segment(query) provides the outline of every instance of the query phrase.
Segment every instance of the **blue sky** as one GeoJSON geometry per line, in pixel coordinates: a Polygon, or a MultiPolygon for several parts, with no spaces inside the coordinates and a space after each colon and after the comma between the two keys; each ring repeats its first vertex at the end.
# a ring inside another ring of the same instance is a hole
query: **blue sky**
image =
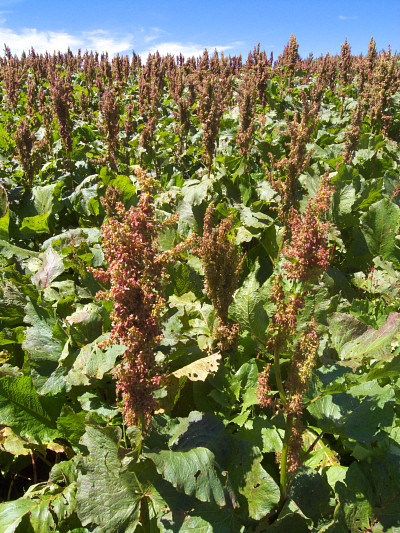
{"type": "Polygon", "coordinates": [[[33,47],[38,52],[73,49],[108,51],[110,55],[118,54],[130,54],[133,50],[144,57],[158,49],[161,54],[182,52],[184,56],[200,55],[205,48],[212,52],[216,49],[227,55],[241,55],[245,58],[258,42],[267,53],[273,51],[275,59],[281,53],[291,34],[295,34],[300,45],[299,52],[302,57],[307,57],[312,51],[315,57],[328,52],[332,54],[339,53],[346,36],[354,54],[366,53],[371,35],[376,40],[378,51],[391,45],[393,51],[400,50],[400,0],[302,0],[228,0],[224,1],[158,0],[139,1],[135,0],[0,0],[0,43],[8,45],[13,53],[19,54],[33,47]]]}

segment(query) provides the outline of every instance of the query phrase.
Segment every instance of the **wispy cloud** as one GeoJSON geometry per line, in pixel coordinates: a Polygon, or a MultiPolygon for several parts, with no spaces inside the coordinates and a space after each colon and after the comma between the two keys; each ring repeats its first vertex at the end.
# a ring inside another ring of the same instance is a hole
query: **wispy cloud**
{"type": "Polygon", "coordinates": [[[95,50],[101,52],[107,51],[111,55],[124,52],[132,52],[133,46],[133,36],[129,34],[122,36],[113,36],[110,32],[103,30],[99,30],[91,32],[86,32],[82,34],[83,39],[87,44],[84,49],[95,50]]]}
{"type": "Polygon", "coordinates": [[[169,41],[165,39],[167,32],[157,27],[152,27],[147,29],[141,28],[134,34],[118,34],[102,29],[88,32],[45,31],[34,28],[27,28],[16,30],[5,27],[4,21],[0,21],[0,43],[4,43],[10,47],[12,54],[20,55],[24,50],[27,54],[32,47],[38,53],[66,52],[68,48],[75,53],[80,49],[84,52],[92,50],[100,53],[107,52],[111,55],[129,53],[133,50],[141,55],[142,59],[146,60],[149,53],[159,52],[163,56],[169,54],[177,56],[181,53],[184,57],[201,56],[206,48],[211,53],[215,51],[223,52],[237,48],[240,43],[236,42],[224,45],[206,45],[190,42],[169,41]]]}
{"type": "Polygon", "coordinates": [[[154,43],[154,45],[140,53],[143,59],[146,59],[149,53],[154,53],[157,51],[163,56],[169,54],[176,56],[181,54],[186,58],[194,56],[195,57],[201,56],[206,48],[211,54],[216,50],[222,52],[233,49],[234,45],[212,46],[204,46],[197,43],[193,43],[189,42],[185,43],[173,41],[165,42],[154,43]]]}
{"type": "Polygon", "coordinates": [[[143,28],[142,28],[140,33],[142,38],[145,43],[149,43],[158,39],[160,39],[161,36],[166,33],[165,31],[157,27],[153,27],[147,30],[143,28]]]}
{"type": "Polygon", "coordinates": [[[134,46],[133,37],[131,34],[121,35],[114,34],[105,30],[100,30],[89,32],[82,32],[74,34],[61,31],[40,31],[34,28],[25,28],[19,31],[14,30],[0,26],[0,43],[6,43],[11,49],[12,54],[20,55],[23,51],[28,52],[32,47],[38,53],[59,51],[66,52],[69,48],[75,53],[79,48],[83,51],[88,50],[95,50],[99,52],[107,52],[111,55],[118,53],[131,52],[134,46]]]}
{"type": "Polygon", "coordinates": [[[358,17],[356,16],[350,16],[340,15],[339,14],[338,19],[343,21],[352,20],[357,20],[358,17]]]}

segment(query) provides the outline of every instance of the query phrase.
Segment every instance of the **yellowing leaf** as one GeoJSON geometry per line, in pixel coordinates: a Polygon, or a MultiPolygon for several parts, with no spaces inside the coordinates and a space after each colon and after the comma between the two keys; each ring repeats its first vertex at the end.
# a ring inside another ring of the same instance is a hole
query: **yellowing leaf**
{"type": "Polygon", "coordinates": [[[205,381],[208,375],[217,371],[219,366],[219,361],[221,357],[220,353],[215,353],[203,358],[198,360],[172,373],[173,376],[177,378],[186,377],[192,381],[205,381]]]}

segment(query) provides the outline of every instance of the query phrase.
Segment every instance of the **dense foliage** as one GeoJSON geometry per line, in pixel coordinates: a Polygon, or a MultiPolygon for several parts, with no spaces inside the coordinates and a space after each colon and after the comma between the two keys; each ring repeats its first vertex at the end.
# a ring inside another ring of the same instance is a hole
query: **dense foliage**
{"type": "Polygon", "coordinates": [[[400,531],[400,310],[400,178],[400,61],[390,50],[378,52],[372,39],[366,56],[354,57],[346,40],[339,56],[301,59],[294,35],[276,61],[256,47],[247,59],[204,54],[197,59],[150,56],[144,65],[135,53],[131,58],[90,53],[13,56],[8,48],[0,62],[0,502],[0,532],[9,532],[219,532],[307,531],[341,533],[400,531]]]}

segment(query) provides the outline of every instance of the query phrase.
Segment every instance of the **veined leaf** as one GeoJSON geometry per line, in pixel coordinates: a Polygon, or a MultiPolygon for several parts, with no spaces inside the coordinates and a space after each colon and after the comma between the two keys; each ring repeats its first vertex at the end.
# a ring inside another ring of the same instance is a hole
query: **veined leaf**
{"type": "Polygon", "coordinates": [[[61,408],[61,402],[53,397],[40,397],[36,392],[32,384],[32,379],[28,376],[14,378],[6,377],[0,379],[0,418],[3,424],[8,425],[15,433],[24,437],[28,437],[39,442],[51,442],[56,438],[62,436],[57,427],[56,420],[61,408]]]}
{"type": "Polygon", "coordinates": [[[354,369],[358,368],[362,363],[365,358],[381,359],[385,358],[386,362],[390,357],[392,340],[396,338],[400,330],[400,313],[391,313],[386,322],[379,330],[373,328],[360,321],[353,316],[340,313],[333,313],[332,317],[329,321],[329,328],[332,335],[332,342],[344,364],[354,369]]]}
{"type": "Polygon", "coordinates": [[[363,214],[360,220],[360,227],[370,252],[375,256],[380,256],[384,259],[389,261],[398,260],[396,253],[396,249],[395,236],[397,236],[400,219],[400,208],[388,199],[385,198],[371,205],[367,213],[363,214]]]}
{"type": "Polygon", "coordinates": [[[32,281],[36,288],[40,289],[44,289],[56,278],[62,273],[64,272],[65,268],[61,257],[51,246],[46,249],[46,251],[38,256],[42,261],[42,265],[40,269],[32,277],[32,281]]]}
{"type": "Polygon", "coordinates": [[[122,457],[118,449],[118,443],[121,437],[121,430],[117,427],[96,428],[89,426],[81,442],[88,448],[89,454],[84,460],[84,474],[78,479],[77,502],[77,513],[83,525],[93,524],[98,526],[94,531],[108,533],[134,533],[139,520],[141,498],[145,496],[145,488],[140,483],[136,475],[122,465],[122,457]]]}
{"type": "Polygon", "coordinates": [[[233,304],[230,306],[229,311],[230,316],[259,340],[264,343],[266,339],[265,333],[268,326],[268,316],[264,308],[265,300],[265,296],[256,278],[256,272],[254,269],[249,275],[240,288],[235,292],[233,304]]]}
{"type": "Polygon", "coordinates": [[[261,465],[263,457],[259,449],[249,442],[234,440],[234,450],[228,470],[228,474],[235,491],[238,495],[239,507],[247,510],[243,517],[245,519],[247,512],[252,519],[259,520],[268,514],[279,501],[280,497],[280,492],[279,487],[273,479],[264,469],[261,465]]]}
{"type": "Polygon", "coordinates": [[[203,358],[199,359],[190,364],[185,366],[174,372],[171,375],[178,379],[182,377],[186,377],[192,381],[204,381],[210,373],[215,373],[218,369],[219,365],[219,361],[221,358],[221,353],[215,353],[203,358]]]}
{"type": "Polygon", "coordinates": [[[36,303],[32,301],[28,301],[25,310],[25,321],[33,326],[25,330],[25,339],[22,344],[23,349],[28,351],[32,360],[36,363],[36,371],[41,375],[47,377],[55,370],[62,352],[62,346],[54,336],[53,331],[56,321],[51,310],[40,306],[36,303]]]}
{"type": "Polygon", "coordinates": [[[192,411],[188,419],[183,419],[180,425],[175,430],[169,444],[170,449],[157,452],[146,452],[144,455],[153,461],[159,473],[179,491],[196,498],[201,501],[215,503],[220,506],[229,505],[236,505],[236,499],[225,472],[227,461],[231,452],[231,446],[223,424],[215,417],[192,411]]]}

